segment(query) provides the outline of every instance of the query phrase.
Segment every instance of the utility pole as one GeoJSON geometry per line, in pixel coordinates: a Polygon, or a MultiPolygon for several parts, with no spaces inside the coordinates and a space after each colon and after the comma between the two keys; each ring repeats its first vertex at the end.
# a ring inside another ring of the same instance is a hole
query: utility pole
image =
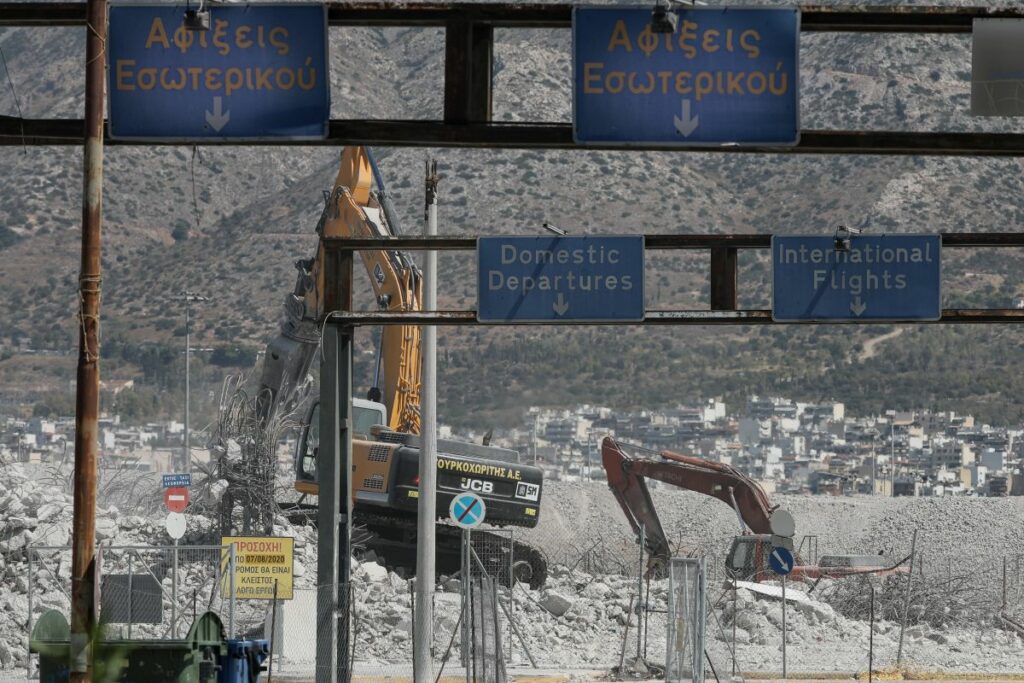
{"type": "Polygon", "coordinates": [[[97,627],[97,576],[95,554],[95,533],[100,367],[101,239],[105,81],[105,46],[107,39],[107,0],[88,0],[86,11],[86,60],[85,133],[83,186],[83,209],[79,290],[79,351],[77,368],[73,527],[72,580],[69,679],[70,683],[90,683],[92,670],[92,653],[90,643],[97,627]]]}
{"type": "MultiPolygon", "coordinates": [[[[426,325],[423,329],[421,397],[422,445],[419,462],[419,482],[414,645],[414,683],[434,683],[431,648],[433,641],[433,595],[435,583],[435,564],[436,542],[435,534],[436,506],[437,415],[436,407],[437,393],[437,330],[435,325],[426,325]]],[[[436,161],[428,160],[426,164],[425,189],[425,234],[428,238],[437,234],[437,200],[439,179],[436,161]]],[[[425,255],[423,307],[425,311],[437,311],[437,252],[430,250],[425,255]]]]}
{"type": "Polygon", "coordinates": [[[891,443],[890,466],[890,497],[895,497],[896,460],[895,457],[895,438],[896,414],[894,411],[891,427],[891,443]]]}
{"type": "Polygon", "coordinates": [[[209,298],[185,291],[182,296],[185,302],[186,323],[185,330],[186,351],[185,356],[186,365],[185,372],[185,400],[184,423],[183,456],[183,462],[177,471],[181,472],[191,472],[190,425],[190,360],[191,356],[190,335],[190,328],[191,318],[190,311],[192,302],[208,302],[209,298]]]}

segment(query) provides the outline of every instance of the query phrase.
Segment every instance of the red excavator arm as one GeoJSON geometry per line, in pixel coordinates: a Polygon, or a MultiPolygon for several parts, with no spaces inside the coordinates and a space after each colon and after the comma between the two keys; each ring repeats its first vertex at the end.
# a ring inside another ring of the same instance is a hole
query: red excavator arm
{"type": "Polygon", "coordinates": [[[745,525],[755,534],[771,534],[769,516],[774,509],[763,490],[753,480],[729,465],[666,451],[660,453],[660,460],[634,458],[626,454],[614,439],[607,437],[602,441],[602,462],[611,488],[637,536],[643,527],[646,547],[653,562],[666,562],[670,555],[670,547],[647,488],[645,479],[650,478],[716,498],[732,507],[745,525]]]}

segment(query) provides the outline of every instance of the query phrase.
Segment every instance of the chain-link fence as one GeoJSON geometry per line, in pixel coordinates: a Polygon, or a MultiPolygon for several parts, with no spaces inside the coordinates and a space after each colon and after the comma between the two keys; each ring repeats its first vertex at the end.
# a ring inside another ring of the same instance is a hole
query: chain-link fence
{"type": "MultiPolygon", "coordinates": [[[[917,672],[1010,673],[1024,671],[1024,580],[1021,556],[957,559],[920,551],[897,572],[788,582],[786,600],[786,661],[788,673],[850,673],[899,668],[917,672]]],[[[588,542],[582,536],[565,540],[558,552],[546,552],[556,544],[536,532],[484,529],[472,533],[471,604],[487,596],[473,577],[493,578],[487,615],[494,625],[480,645],[495,659],[499,650],[507,671],[611,671],[639,657],[656,672],[668,661],[670,580],[648,574],[637,544],[617,527],[588,542]],[[544,581],[531,576],[542,551],[544,581]]],[[[228,546],[161,546],[103,547],[97,551],[102,585],[102,616],[109,632],[120,639],[182,636],[196,615],[213,608],[235,636],[274,639],[274,670],[287,677],[303,679],[315,677],[317,643],[331,636],[319,623],[318,603],[328,599],[326,614],[333,610],[330,587],[319,591],[315,579],[315,528],[295,527],[296,561],[294,597],[290,600],[237,600],[232,609],[228,546]]],[[[719,674],[754,672],[778,674],[782,671],[782,600],[778,581],[731,583],[723,569],[730,537],[709,541],[709,552],[690,551],[705,561],[707,600],[705,662],[719,674]]],[[[352,560],[352,582],[342,596],[350,595],[352,627],[347,653],[361,681],[411,675],[414,658],[415,582],[385,558],[366,553],[352,560]]],[[[38,615],[51,607],[67,614],[70,603],[70,549],[30,545],[19,564],[8,563],[12,584],[25,597],[6,597],[8,609],[25,615],[19,637],[7,641],[20,670],[27,661],[27,635],[38,615]]],[[[442,563],[433,599],[434,637],[430,647],[436,673],[475,680],[464,599],[466,581],[458,564],[442,563]]],[[[895,556],[908,557],[911,543],[909,537],[895,556]]],[[[470,611],[470,620],[485,622],[483,613],[470,611]]]]}
{"type": "MultiPolygon", "coordinates": [[[[215,611],[221,616],[229,637],[235,634],[235,614],[250,616],[252,609],[237,609],[234,597],[233,548],[229,546],[99,546],[96,551],[96,565],[98,569],[100,603],[99,618],[107,637],[119,639],[171,639],[184,637],[194,620],[205,611],[215,611]]],[[[27,618],[24,632],[18,642],[17,661],[24,663],[26,675],[32,678],[37,670],[35,658],[28,653],[28,638],[39,616],[49,610],[57,610],[66,616],[70,615],[72,550],[68,547],[27,546],[24,551],[26,571],[23,579],[27,618]]]]}

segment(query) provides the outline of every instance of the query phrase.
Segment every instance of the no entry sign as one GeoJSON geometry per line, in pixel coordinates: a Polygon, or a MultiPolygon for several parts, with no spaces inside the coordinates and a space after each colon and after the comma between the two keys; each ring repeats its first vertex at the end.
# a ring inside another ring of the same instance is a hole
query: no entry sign
{"type": "Polygon", "coordinates": [[[168,510],[172,512],[183,512],[189,503],[189,489],[182,487],[173,487],[165,489],[164,498],[165,504],[168,510]]]}

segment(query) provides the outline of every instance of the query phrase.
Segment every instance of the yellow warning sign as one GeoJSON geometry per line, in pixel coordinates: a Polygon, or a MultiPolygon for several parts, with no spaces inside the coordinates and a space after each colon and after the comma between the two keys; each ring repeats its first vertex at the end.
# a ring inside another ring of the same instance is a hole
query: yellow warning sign
{"type": "MultiPolygon", "coordinates": [[[[230,552],[226,546],[234,546],[235,559],[234,580],[235,599],[252,599],[269,600],[274,598],[276,585],[276,595],[278,599],[289,600],[293,598],[294,556],[294,539],[290,537],[222,537],[222,544],[225,548],[223,566],[226,570],[230,562],[230,552]]],[[[229,577],[225,575],[222,589],[226,592],[230,592],[229,577]]]]}

